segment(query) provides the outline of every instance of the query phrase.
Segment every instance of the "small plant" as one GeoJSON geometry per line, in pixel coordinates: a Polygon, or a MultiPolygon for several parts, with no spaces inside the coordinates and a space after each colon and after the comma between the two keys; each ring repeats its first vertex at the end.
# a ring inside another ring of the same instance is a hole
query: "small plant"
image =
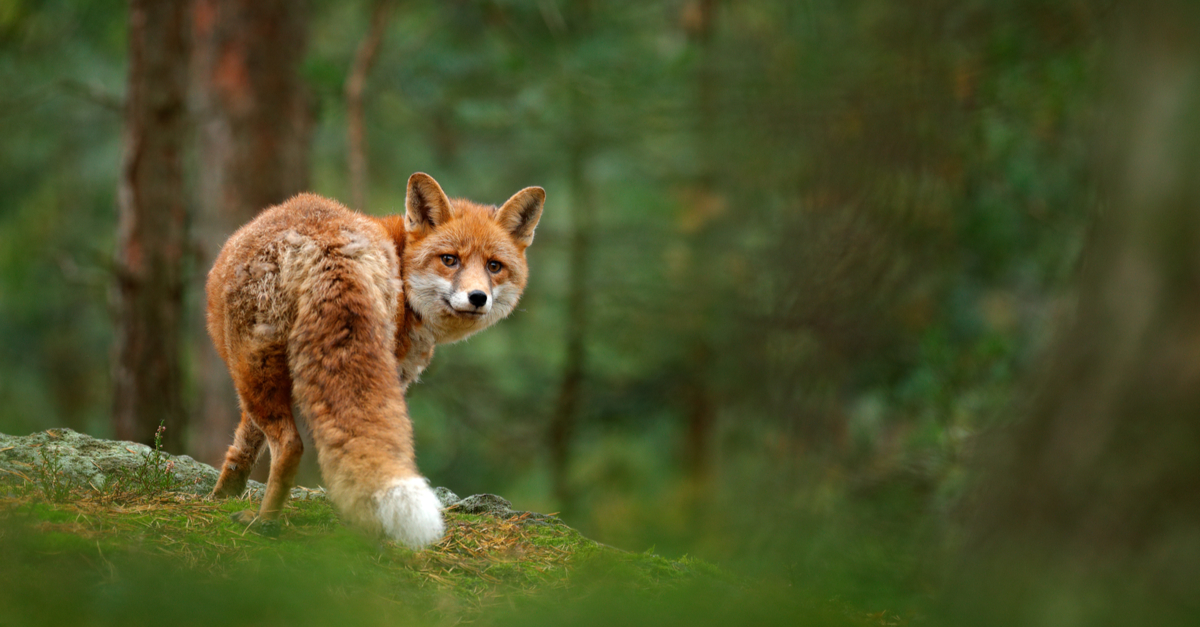
{"type": "Polygon", "coordinates": [[[51,449],[47,446],[38,448],[38,455],[41,462],[33,468],[36,479],[35,483],[42,492],[46,499],[58,502],[65,501],[69,496],[73,486],[63,472],[60,452],[57,448],[51,449]]]}
{"type": "Polygon", "coordinates": [[[116,468],[106,486],[106,492],[115,495],[124,494],[129,495],[148,496],[170,491],[176,487],[177,480],[174,474],[175,462],[167,458],[167,454],[162,451],[162,438],[166,428],[162,420],[155,432],[153,449],[144,454],[141,462],[131,468],[116,468]]]}

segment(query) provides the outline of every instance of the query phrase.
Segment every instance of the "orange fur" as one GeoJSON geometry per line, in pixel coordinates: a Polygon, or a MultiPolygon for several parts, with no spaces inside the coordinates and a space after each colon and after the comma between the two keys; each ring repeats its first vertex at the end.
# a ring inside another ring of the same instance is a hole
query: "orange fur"
{"type": "Polygon", "coordinates": [[[385,533],[415,547],[431,543],[441,536],[441,520],[428,487],[417,469],[404,390],[428,364],[436,344],[457,341],[509,314],[526,282],[525,254],[541,211],[545,193],[539,188],[524,189],[499,208],[447,198],[432,177],[419,173],[410,178],[405,216],[368,217],[320,196],[304,193],[265,211],[233,235],[222,250],[208,278],[207,328],[233,379],[242,405],[242,417],[213,495],[240,495],[264,443],[271,448],[272,460],[266,493],[257,519],[274,520],[286,502],[303,449],[291,411],[294,400],[309,422],[330,496],[348,522],[373,533],[385,533]]]}

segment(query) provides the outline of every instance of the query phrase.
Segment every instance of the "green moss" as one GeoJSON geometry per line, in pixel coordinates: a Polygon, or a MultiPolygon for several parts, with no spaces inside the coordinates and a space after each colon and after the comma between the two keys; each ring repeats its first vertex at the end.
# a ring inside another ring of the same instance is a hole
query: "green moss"
{"type": "Polygon", "coordinates": [[[13,512],[20,516],[26,516],[40,521],[51,522],[63,522],[71,519],[76,516],[60,506],[50,502],[30,501],[22,504],[13,512]]]}
{"type": "Polygon", "coordinates": [[[95,545],[87,539],[75,534],[53,531],[43,534],[39,537],[38,548],[42,551],[50,552],[89,551],[95,551],[95,545]]]}
{"type": "MultiPolygon", "coordinates": [[[[0,588],[14,580],[52,585],[62,579],[82,589],[104,588],[115,613],[136,596],[119,587],[134,579],[165,593],[183,593],[156,579],[163,576],[190,586],[213,586],[230,578],[258,583],[223,600],[240,607],[247,594],[276,595],[278,586],[293,586],[329,607],[345,605],[349,599],[380,611],[365,622],[371,624],[403,607],[405,616],[452,622],[473,620],[503,599],[555,597],[585,589],[600,580],[619,582],[620,587],[653,594],[710,572],[693,560],[672,561],[649,553],[628,553],[592,542],[558,520],[518,515],[507,517],[446,512],[447,536],[441,544],[419,552],[364,536],[342,525],[328,501],[298,501],[287,505],[278,538],[265,537],[230,519],[230,513],[257,508],[259,502],[235,499],[216,502],[185,494],[151,494],[117,499],[94,491],[76,492],[72,501],[46,502],[34,494],[0,496],[0,554],[24,556],[0,564],[0,588]]],[[[207,608],[198,613],[219,622],[256,614],[244,608],[237,614],[214,614],[207,608]]],[[[30,601],[11,591],[0,591],[0,605],[30,601]]],[[[324,611],[298,614],[297,624],[313,624],[324,611]]],[[[79,619],[66,613],[61,623],[79,619]]]]}

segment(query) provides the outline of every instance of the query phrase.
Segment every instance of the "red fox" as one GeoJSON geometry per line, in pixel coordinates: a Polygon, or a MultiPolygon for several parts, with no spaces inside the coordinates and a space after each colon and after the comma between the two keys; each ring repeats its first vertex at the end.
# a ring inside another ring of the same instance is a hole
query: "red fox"
{"type": "Polygon", "coordinates": [[[430,362],[436,344],[458,341],[494,323],[512,312],[527,282],[526,249],[532,242],[546,196],[542,187],[524,188],[498,208],[447,197],[433,177],[417,172],[408,181],[405,215],[377,218],[357,213],[332,200],[306,193],[266,210],[235,233],[224,246],[207,278],[207,328],[218,352],[228,367],[238,393],[243,414],[212,495],[216,497],[241,495],[264,442],[271,448],[271,467],[259,514],[240,512],[241,522],[275,521],[288,497],[303,448],[291,411],[294,401],[308,420],[331,499],[348,522],[370,533],[386,535],[416,549],[439,541],[445,531],[439,501],[417,468],[404,392],[430,362]]]}

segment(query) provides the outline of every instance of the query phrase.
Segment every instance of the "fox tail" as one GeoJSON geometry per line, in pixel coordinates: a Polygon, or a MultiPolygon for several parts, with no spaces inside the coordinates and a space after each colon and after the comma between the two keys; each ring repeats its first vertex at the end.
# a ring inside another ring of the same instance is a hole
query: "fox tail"
{"type": "Polygon", "coordinates": [[[396,359],[392,349],[395,331],[394,310],[399,288],[386,255],[376,250],[344,247],[346,253],[310,250],[314,258],[299,290],[295,321],[288,341],[295,400],[306,413],[318,452],[318,458],[331,499],[349,523],[370,533],[385,535],[415,549],[438,542],[445,533],[440,501],[417,469],[412,440],[412,426],[396,371],[396,359]]]}
{"type": "Polygon", "coordinates": [[[375,495],[375,514],[386,535],[410,547],[419,548],[438,542],[443,537],[445,530],[440,501],[430,487],[427,479],[419,477],[397,478],[375,495]]]}

